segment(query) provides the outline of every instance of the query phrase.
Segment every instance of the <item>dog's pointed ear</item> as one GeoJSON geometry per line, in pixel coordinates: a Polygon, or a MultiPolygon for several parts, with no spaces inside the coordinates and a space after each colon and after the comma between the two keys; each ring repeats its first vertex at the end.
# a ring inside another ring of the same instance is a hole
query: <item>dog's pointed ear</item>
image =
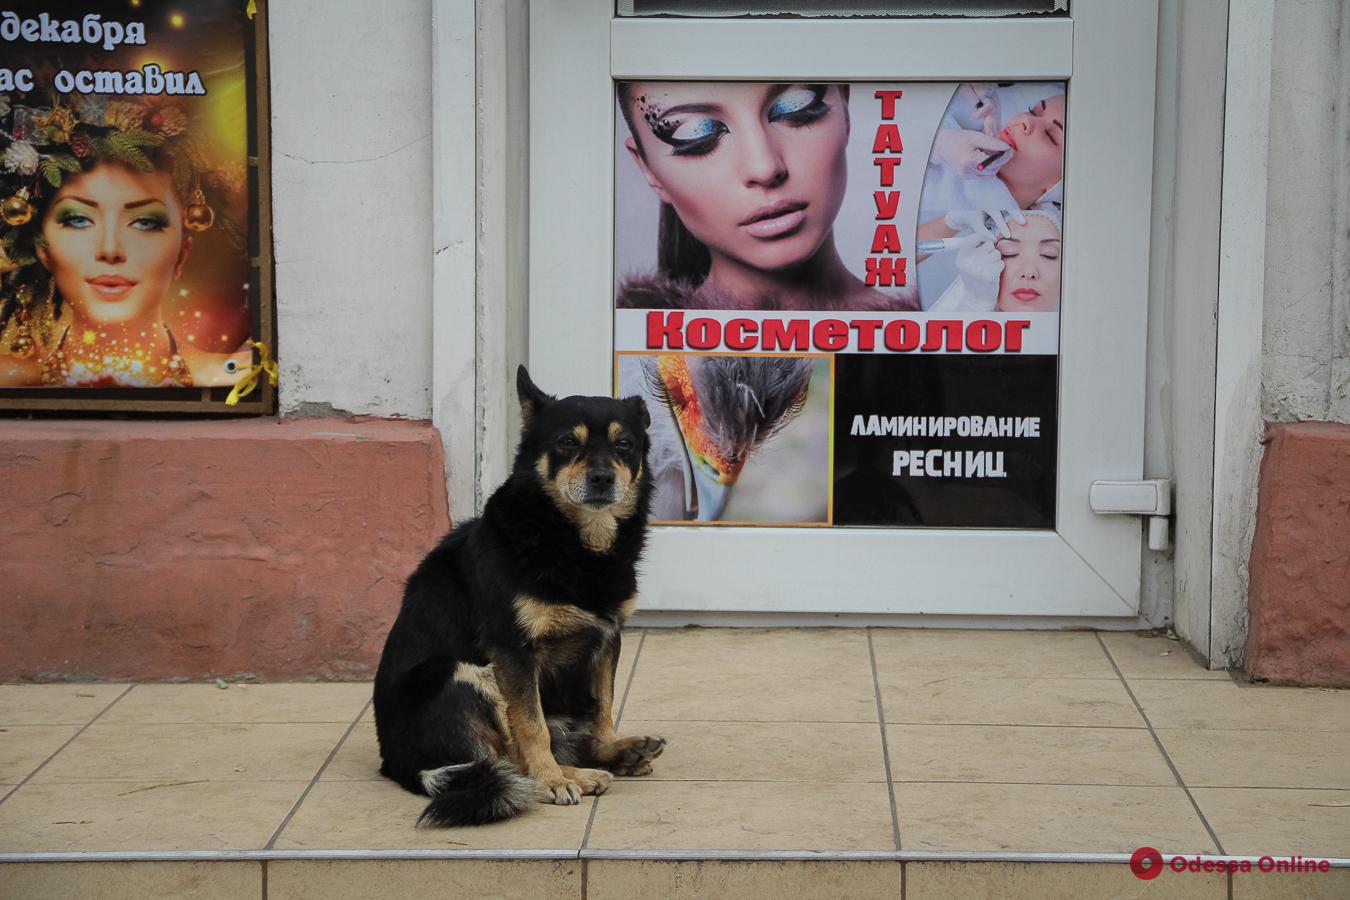
{"type": "Polygon", "coordinates": [[[532,381],[526,368],[523,364],[518,367],[517,374],[517,390],[522,413],[523,424],[528,426],[540,410],[556,399],[540,390],[532,381]]]}
{"type": "Polygon", "coordinates": [[[631,408],[638,416],[643,428],[646,429],[650,427],[651,421],[649,410],[645,401],[641,396],[635,395],[623,399],[622,402],[631,408]]]}

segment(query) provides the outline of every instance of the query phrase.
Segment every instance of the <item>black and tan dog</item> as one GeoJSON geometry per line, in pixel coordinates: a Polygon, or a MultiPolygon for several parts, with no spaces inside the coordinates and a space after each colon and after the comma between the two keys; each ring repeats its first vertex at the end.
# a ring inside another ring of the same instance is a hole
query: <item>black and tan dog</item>
{"type": "Polygon", "coordinates": [[[482,517],[459,525],[427,556],[408,581],[401,609],[388,637],[375,681],[374,703],[383,774],[410,790],[432,798],[418,822],[439,825],[477,824],[506,819],[541,801],[570,806],[607,789],[612,775],[645,775],[666,744],[660,737],[618,737],[611,713],[622,626],[636,604],[636,564],[643,548],[652,482],[646,466],[648,412],[641,398],[568,397],[560,400],[539,391],[522,366],[516,378],[524,422],[511,476],[487,501],[482,517]]]}

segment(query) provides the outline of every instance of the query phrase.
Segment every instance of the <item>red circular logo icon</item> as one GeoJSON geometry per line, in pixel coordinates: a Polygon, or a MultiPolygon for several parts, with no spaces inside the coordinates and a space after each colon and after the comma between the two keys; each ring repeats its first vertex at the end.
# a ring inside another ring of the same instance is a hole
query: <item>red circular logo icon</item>
{"type": "Polygon", "coordinates": [[[1130,861],[1130,869],[1136,877],[1145,880],[1150,880],[1160,875],[1164,867],[1164,860],[1159,851],[1151,847],[1140,847],[1132,855],[1130,861]]]}

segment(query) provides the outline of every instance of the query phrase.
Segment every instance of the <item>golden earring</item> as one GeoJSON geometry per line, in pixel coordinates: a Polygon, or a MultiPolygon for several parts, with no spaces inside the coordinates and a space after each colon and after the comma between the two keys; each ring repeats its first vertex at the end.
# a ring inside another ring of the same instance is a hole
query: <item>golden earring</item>
{"type": "Polygon", "coordinates": [[[196,186],[191,204],[184,210],[184,224],[187,229],[196,232],[205,231],[213,226],[215,213],[211,206],[207,204],[202,188],[196,186]]]}

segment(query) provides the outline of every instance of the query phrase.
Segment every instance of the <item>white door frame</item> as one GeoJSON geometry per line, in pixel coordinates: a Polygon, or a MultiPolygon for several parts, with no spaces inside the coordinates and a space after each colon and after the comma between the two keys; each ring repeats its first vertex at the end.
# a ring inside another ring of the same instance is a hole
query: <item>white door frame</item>
{"type": "Polygon", "coordinates": [[[612,392],[613,77],[765,78],[794,76],[822,80],[936,80],[1070,77],[1066,158],[1066,244],[1060,350],[1060,436],[1056,531],[759,528],[717,533],[695,527],[667,526],[654,530],[644,571],[644,608],[664,610],[1136,617],[1140,606],[1139,520],[1092,514],[1086,497],[1091,480],[1142,478],[1145,362],[1157,1],[1075,0],[1072,22],[1007,20],[941,21],[611,21],[611,0],[531,4],[529,358],[537,383],[583,393],[612,392]],[[885,47],[885,55],[858,53],[859,45],[885,47]],[[1030,42],[1045,48],[1039,58],[1020,50],[1030,42]],[[810,59],[808,72],[784,61],[810,59]],[[949,46],[953,28],[962,36],[960,46],[949,46]],[[703,577],[688,577],[696,564],[703,577]]]}

